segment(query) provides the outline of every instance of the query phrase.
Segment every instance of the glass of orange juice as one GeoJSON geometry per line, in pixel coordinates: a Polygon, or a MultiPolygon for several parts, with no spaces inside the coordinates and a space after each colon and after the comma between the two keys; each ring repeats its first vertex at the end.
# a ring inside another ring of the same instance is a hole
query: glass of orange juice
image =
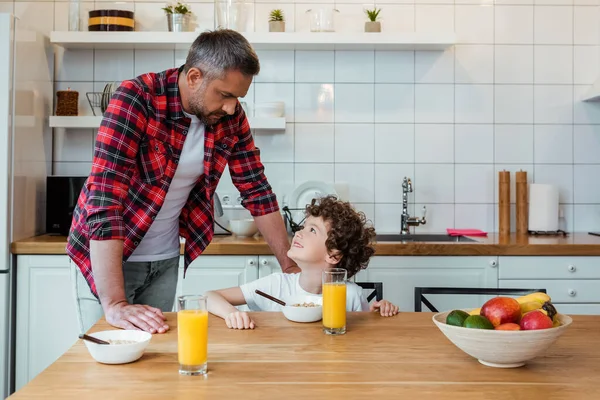
{"type": "Polygon", "coordinates": [[[177,326],[178,336],[178,351],[179,373],[183,375],[205,375],[207,371],[208,326],[208,320],[207,301],[205,296],[197,295],[178,296],[177,326]]]}
{"type": "Polygon", "coordinates": [[[323,329],[326,334],[337,335],[346,333],[346,290],[347,270],[340,268],[332,268],[322,272],[322,298],[323,302],[322,313],[323,329]]]}

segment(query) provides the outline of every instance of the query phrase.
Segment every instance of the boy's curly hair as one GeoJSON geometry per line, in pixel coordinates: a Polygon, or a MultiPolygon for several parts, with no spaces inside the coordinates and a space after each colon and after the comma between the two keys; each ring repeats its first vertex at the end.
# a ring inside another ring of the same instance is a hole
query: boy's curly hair
{"type": "Polygon", "coordinates": [[[337,251],[340,257],[337,267],[345,269],[349,279],[362,269],[366,269],[370,258],[375,252],[372,242],[375,235],[375,229],[366,225],[366,215],[362,212],[357,212],[350,203],[339,200],[334,196],[328,196],[318,199],[313,199],[310,205],[306,206],[305,216],[320,217],[329,225],[326,247],[329,252],[333,253],[337,251]]]}

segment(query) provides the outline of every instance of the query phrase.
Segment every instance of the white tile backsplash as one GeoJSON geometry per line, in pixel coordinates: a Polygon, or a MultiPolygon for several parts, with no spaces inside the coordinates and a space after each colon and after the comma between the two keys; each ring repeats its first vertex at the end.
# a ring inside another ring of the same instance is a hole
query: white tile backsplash
{"type": "Polygon", "coordinates": [[[454,162],[454,125],[450,124],[419,124],[415,126],[415,163],[442,163],[446,164],[454,162]]]}
{"type": "Polygon", "coordinates": [[[450,123],[454,122],[454,85],[448,84],[417,84],[415,87],[415,122],[420,123],[450,123]]]}
{"type": "Polygon", "coordinates": [[[496,84],[529,84],[533,82],[534,72],[534,47],[529,45],[495,45],[494,65],[495,81],[496,84]]]}
{"type": "Polygon", "coordinates": [[[415,114],[415,85],[411,84],[375,84],[375,106],[374,117],[376,123],[409,123],[414,122],[415,114]]]}
{"type": "Polygon", "coordinates": [[[510,124],[520,124],[533,123],[534,93],[534,89],[533,85],[496,85],[494,89],[495,123],[510,124]]]}
{"type": "Polygon", "coordinates": [[[535,125],[534,132],[534,162],[537,164],[573,164],[573,125],[535,125]]]}
{"type": "Polygon", "coordinates": [[[415,176],[413,180],[413,184],[415,195],[415,202],[420,203],[454,203],[454,164],[415,164],[415,176]]]}
{"type": "MultiPolygon", "coordinates": [[[[258,51],[262,67],[245,98],[251,111],[255,103],[279,100],[286,102],[286,130],[257,130],[253,131],[268,177],[280,199],[295,185],[312,179],[347,185],[347,197],[371,218],[380,232],[397,232],[400,228],[401,181],[404,176],[412,178],[415,192],[409,196],[409,214],[420,216],[423,205],[427,206],[427,224],[412,230],[420,232],[443,232],[447,227],[474,228],[489,231],[497,230],[497,173],[503,169],[511,171],[511,200],[514,204],[514,173],[520,169],[527,171],[529,182],[548,182],[559,186],[564,230],[600,230],[600,190],[596,182],[600,172],[600,103],[580,101],[599,76],[600,12],[598,0],[381,0],[383,32],[456,32],[457,44],[445,51],[344,50],[258,51]]],[[[118,81],[148,72],[155,72],[185,63],[186,50],[58,50],[55,57],[54,91],[69,87],[80,92],[79,114],[93,115],[84,93],[101,89],[105,82],[118,81]]],[[[350,0],[340,3],[329,0],[277,3],[259,0],[253,6],[250,31],[268,32],[268,12],[276,6],[286,13],[286,32],[309,31],[306,9],[322,6],[334,6],[341,11],[336,17],[337,32],[363,32],[365,2],[350,0]]],[[[94,130],[55,130],[53,137],[53,172],[60,174],[87,174],[91,167],[94,130]]],[[[51,1],[43,2],[5,2],[27,23],[47,32],[68,29],[68,2],[51,1]]],[[[137,31],[167,31],[165,17],[155,0],[125,3],[125,7],[135,8],[137,31]]],[[[214,4],[210,1],[193,1],[199,31],[213,28],[214,4]]],[[[82,29],[87,29],[87,10],[110,6],[110,1],[81,4],[82,29]]],[[[218,190],[236,193],[226,172],[218,190]]]]}
{"type": "Polygon", "coordinates": [[[495,125],[495,163],[504,164],[526,164],[533,163],[533,157],[534,135],[533,125],[495,125]]]}
{"type": "Polygon", "coordinates": [[[427,5],[415,5],[415,32],[455,32],[454,23],[454,5],[434,5],[431,4],[427,5]]]}
{"type": "Polygon", "coordinates": [[[337,51],[335,54],[335,69],[334,75],[336,83],[370,83],[374,82],[375,68],[374,51],[337,51]],[[360,64],[354,61],[361,59],[360,64]]]}
{"type": "Polygon", "coordinates": [[[596,164],[600,163],[600,125],[575,125],[573,134],[574,160],[574,164],[596,164]]]}
{"type": "Polygon", "coordinates": [[[334,51],[296,51],[295,56],[295,81],[299,82],[320,83],[318,82],[331,83],[334,81],[334,51]]]}
{"type": "Polygon", "coordinates": [[[532,44],[534,37],[534,6],[529,6],[497,5],[494,10],[495,22],[494,26],[495,30],[495,44],[532,44]]]}
{"type": "Polygon", "coordinates": [[[374,137],[375,133],[374,124],[335,124],[335,162],[350,163],[373,163],[375,156],[375,141],[374,137]]]}
{"type": "Polygon", "coordinates": [[[454,83],[454,53],[452,49],[443,52],[439,51],[419,51],[415,52],[415,83],[454,83]]]}
{"type": "Polygon", "coordinates": [[[599,45],[600,33],[598,21],[600,17],[599,8],[596,6],[591,7],[583,6],[576,6],[574,9],[574,32],[573,43],[576,45],[599,45]]]}
{"type": "Polygon", "coordinates": [[[455,66],[454,70],[455,74],[455,83],[489,84],[494,83],[494,45],[457,45],[455,48],[455,66]]]}
{"type": "Polygon", "coordinates": [[[415,154],[414,150],[415,142],[415,125],[411,124],[375,124],[375,163],[414,163],[415,159],[415,154]]]}
{"type": "Polygon", "coordinates": [[[267,82],[271,83],[276,82],[294,82],[295,72],[295,66],[294,51],[256,51],[260,61],[260,73],[255,79],[256,83],[267,82]]]}
{"type": "Polygon", "coordinates": [[[494,123],[494,85],[473,85],[461,84],[455,86],[455,123],[475,123],[479,124],[486,123],[494,123]]]}
{"type": "Polygon", "coordinates": [[[494,43],[494,7],[475,5],[455,5],[455,18],[456,24],[455,29],[458,43],[472,43],[479,44],[494,43]]]}
{"type": "Polygon", "coordinates": [[[454,145],[455,159],[455,163],[471,163],[482,164],[486,163],[493,164],[494,160],[494,126],[491,124],[486,125],[474,124],[455,124],[455,140],[454,145]]]}
{"type": "Polygon", "coordinates": [[[535,6],[534,28],[534,44],[541,44],[556,45],[561,44],[569,45],[573,44],[573,8],[560,6],[535,6]]]}
{"type": "Polygon", "coordinates": [[[534,51],[534,83],[539,84],[569,84],[573,83],[573,46],[535,46],[534,51]]]}
{"type": "Polygon", "coordinates": [[[375,54],[375,62],[374,66],[375,70],[375,83],[413,83],[415,79],[415,52],[411,51],[377,51],[375,54]]]}
{"type": "Polygon", "coordinates": [[[295,162],[324,163],[334,161],[334,124],[303,124],[295,123],[295,143],[294,147],[295,151],[295,162]]]}
{"type": "Polygon", "coordinates": [[[339,84],[335,83],[335,100],[334,104],[335,112],[335,121],[342,123],[374,123],[374,85],[370,84],[339,84]]]}

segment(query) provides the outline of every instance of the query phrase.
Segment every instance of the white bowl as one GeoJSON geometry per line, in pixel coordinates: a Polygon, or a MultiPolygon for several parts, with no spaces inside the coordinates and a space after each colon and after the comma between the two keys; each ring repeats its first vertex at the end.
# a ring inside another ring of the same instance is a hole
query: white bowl
{"type": "Polygon", "coordinates": [[[229,224],[230,230],[233,233],[238,236],[244,237],[247,236],[254,236],[258,231],[258,229],[254,220],[255,219],[232,219],[229,224]]]}
{"type": "Polygon", "coordinates": [[[109,341],[119,341],[123,340],[136,342],[131,344],[115,344],[105,345],[93,343],[86,340],[84,342],[91,356],[98,362],[106,364],[123,364],[132,362],[141,358],[152,337],[151,333],[135,330],[106,330],[108,331],[95,332],[88,335],[102,340],[109,341]]]}
{"type": "Polygon", "coordinates": [[[282,306],[282,312],[287,319],[291,321],[304,323],[309,322],[315,322],[322,319],[322,298],[318,296],[310,297],[312,296],[303,296],[290,299],[285,299],[286,306],[282,306]],[[296,304],[303,304],[306,303],[312,303],[317,305],[315,306],[306,307],[304,306],[293,306],[296,304]]]}
{"type": "MultiPolygon", "coordinates": [[[[543,354],[565,331],[572,322],[571,317],[559,313],[558,317],[562,324],[558,327],[538,330],[515,331],[490,330],[459,327],[446,324],[446,317],[452,311],[447,311],[433,315],[433,322],[451,342],[464,352],[477,359],[481,363],[491,367],[510,368],[523,366],[528,361],[543,354]]],[[[467,312],[472,310],[463,310],[467,312]]]]}
{"type": "Polygon", "coordinates": [[[285,110],[285,103],[280,101],[275,102],[257,103],[254,107],[254,112],[256,117],[261,117],[274,118],[283,117],[285,110]]]}

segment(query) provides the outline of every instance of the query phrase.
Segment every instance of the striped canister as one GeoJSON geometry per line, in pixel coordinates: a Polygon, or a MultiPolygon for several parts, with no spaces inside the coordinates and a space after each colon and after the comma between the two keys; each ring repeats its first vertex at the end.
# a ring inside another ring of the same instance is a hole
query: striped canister
{"type": "Polygon", "coordinates": [[[99,10],[93,10],[89,12],[88,31],[134,31],[135,27],[134,12],[132,11],[120,10],[103,9],[99,10]]]}

